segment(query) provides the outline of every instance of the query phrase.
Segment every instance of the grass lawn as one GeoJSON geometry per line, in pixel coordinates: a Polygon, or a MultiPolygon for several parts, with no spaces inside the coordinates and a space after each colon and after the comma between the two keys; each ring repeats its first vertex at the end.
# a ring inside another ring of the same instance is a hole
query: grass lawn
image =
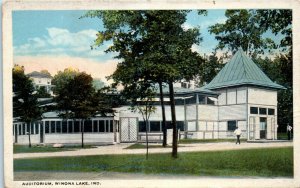
{"type": "MultiPolygon", "coordinates": [[[[28,153],[45,152],[54,152],[67,151],[79,149],[82,149],[81,146],[82,145],[73,145],[65,146],[61,148],[55,148],[51,146],[53,145],[37,146],[32,146],[31,148],[27,145],[14,145],[13,148],[13,153],[28,153]]],[[[90,145],[85,145],[83,149],[87,149],[90,148],[95,147],[90,145]]]]}
{"type": "Polygon", "coordinates": [[[179,153],[179,157],[176,159],[172,159],[170,153],[162,154],[150,154],[148,160],[145,159],[145,155],[138,154],[136,155],[115,155],[93,156],[54,157],[48,158],[20,159],[14,159],[14,171],[45,171],[54,172],[59,171],[82,172],[100,172],[104,171],[123,172],[141,173],[150,174],[180,174],[202,176],[253,176],[276,177],[280,176],[289,177],[293,177],[293,147],[283,147],[281,148],[275,148],[253,149],[206,152],[195,152],[179,153]]]}
{"type": "MultiPolygon", "coordinates": [[[[146,149],[146,144],[135,143],[137,144],[133,144],[123,149],[146,149]]],[[[162,144],[158,144],[152,145],[154,144],[149,144],[148,147],[151,148],[163,148],[162,144]]],[[[172,148],[172,146],[166,146],[166,148],[172,148]]]]}
{"type": "MultiPolygon", "coordinates": [[[[180,142],[179,143],[183,144],[198,143],[210,143],[225,142],[236,142],[236,139],[182,139],[178,141],[180,142]]],[[[246,142],[246,139],[240,139],[241,142],[246,142]]]]}

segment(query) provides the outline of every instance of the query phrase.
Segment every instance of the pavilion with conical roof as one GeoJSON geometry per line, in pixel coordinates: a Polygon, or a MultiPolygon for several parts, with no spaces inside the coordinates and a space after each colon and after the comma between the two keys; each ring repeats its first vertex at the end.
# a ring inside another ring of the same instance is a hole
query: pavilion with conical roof
{"type": "Polygon", "coordinates": [[[238,127],[242,129],[244,137],[248,140],[272,140],[277,139],[277,91],[281,89],[285,89],[284,87],[272,81],[243,51],[240,47],[232,58],[222,69],[210,83],[202,87],[202,89],[209,90],[219,93],[218,100],[218,126],[219,130],[223,130],[225,132],[219,131],[219,138],[227,138],[231,136],[234,136],[233,131],[238,127]]]}
{"type": "Polygon", "coordinates": [[[258,86],[275,89],[284,89],[284,87],[280,85],[273,82],[243,51],[241,47],[238,50],[229,62],[225,66],[209,84],[202,88],[209,89],[217,89],[235,86],[247,85],[258,86]]]}

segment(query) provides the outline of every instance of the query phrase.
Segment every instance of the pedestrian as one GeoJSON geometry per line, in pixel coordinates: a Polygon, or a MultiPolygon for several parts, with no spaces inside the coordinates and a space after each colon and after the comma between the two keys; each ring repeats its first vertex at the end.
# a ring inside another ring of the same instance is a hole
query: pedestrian
{"type": "Polygon", "coordinates": [[[292,125],[291,127],[288,123],[287,126],[287,130],[288,140],[292,139],[291,138],[292,125]]]}
{"type": "Polygon", "coordinates": [[[238,127],[237,126],[234,132],[234,133],[237,137],[236,145],[238,142],[240,145],[240,137],[242,133],[240,128],[238,127]]]}

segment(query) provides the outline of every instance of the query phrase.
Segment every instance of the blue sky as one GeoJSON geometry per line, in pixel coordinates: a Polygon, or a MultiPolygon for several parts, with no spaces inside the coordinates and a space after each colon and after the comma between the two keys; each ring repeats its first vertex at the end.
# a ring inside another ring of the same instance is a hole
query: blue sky
{"type": "MultiPolygon", "coordinates": [[[[79,19],[86,11],[69,10],[67,11],[13,11],[13,31],[14,63],[25,66],[25,72],[38,71],[46,68],[53,76],[58,71],[68,67],[74,67],[91,74],[92,76],[105,80],[105,76],[112,74],[117,64],[118,60],[113,58],[116,54],[103,52],[111,45],[111,42],[107,42],[95,50],[91,50],[90,46],[93,45],[98,30],[103,30],[103,25],[100,19],[96,18],[85,18],[79,19]]],[[[187,17],[187,22],[182,26],[187,28],[199,26],[201,35],[203,40],[199,46],[193,45],[192,49],[202,54],[208,55],[212,53],[218,42],[215,40],[215,36],[208,33],[208,27],[217,23],[225,23],[226,19],[224,14],[226,10],[209,10],[207,16],[202,15],[198,15],[196,11],[190,12],[187,17]]]]}
{"type": "MultiPolygon", "coordinates": [[[[87,18],[79,19],[80,16],[84,15],[85,11],[13,11],[13,37],[14,55],[19,56],[64,55],[86,58],[97,59],[98,62],[105,61],[112,58],[115,54],[106,54],[103,52],[109,43],[105,44],[97,50],[91,50],[90,47],[93,43],[97,31],[102,29],[103,25],[100,19],[92,18],[87,18]]],[[[210,53],[217,43],[214,39],[214,36],[210,35],[207,30],[208,26],[218,22],[225,22],[224,10],[214,10],[209,12],[208,17],[200,16],[195,12],[189,13],[185,27],[191,27],[200,26],[203,39],[202,44],[198,48],[199,51],[203,53],[210,53]]]]}

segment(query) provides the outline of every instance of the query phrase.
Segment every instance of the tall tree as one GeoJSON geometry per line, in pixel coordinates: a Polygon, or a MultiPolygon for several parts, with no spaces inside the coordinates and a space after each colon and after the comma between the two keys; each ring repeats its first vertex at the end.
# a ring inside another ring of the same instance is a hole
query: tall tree
{"type": "MultiPolygon", "coordinates": [[[[133,77],[126,75],[120,80],[128,80],[128,78],[133,78],[130,82],[131,84],[135,80],[141,79],[146,74],[149,80],[155,83],[166,83],[169,85],[173,132],[173,145],[172,156],[177,158],[177,131],[175,111],[175,104],[173,86],[173,82],[185,78],[190,80],[198,69],[199,65],[197,60],[198,54],[191,51],[191,46],[196,43],[198,45],[201,40],[199,30],[195,28],[186,30],[181,27],[186,22],[186,16],[189,11],[89,11],[86,16],[102,18],[104,24],[105,30],[98,33],[98,37],[95,42],[95,46],[100,45],[106,40],[113,40],[113,45],[106,52],[119,52],[116,58],[123,59],[122,63],[118,67],[121,72],[128,67],[138,67],[136,68],[131,68],[133,77]]],[[[118,73],[118,71],[113,74],[118,73]]]]}
{"type": "Polygon", "coordinates": [[[24,71],[24,67],[19,67],[21,66],[15,65],[12,71],[13,81],[13,117],[17,119],[26,123],[27,125],[27,132],[29,140],[29,147],[31,147],[31,143],[30,136],[32,131],[31,128],[31,123],[41,118],[42,112],[38,105],[37,97],[34,93],[34,86],[31,79],[27,76],[25,75],[24,71]]]}
{"type": "Polygon", "coordinates": [[[209,27],[209,32],[216,35],[215,37],[219,42],[216,48],[217,49],[225,50],[227,54],[229,52],[235,53],[240,46],[249,56],[255,57],[259,54],[264,54],[265,49],[273,49],[277,46],[272,39],[267,37],[266,39],[261,36],[267,31],[261,27],[258,23],[258,19],[259,19],[253,11],[249,10],[241,9],[243,10],[226,10],[225,15],[228,18],[224,24],[218,23],[214,25],[209,27]]]}

